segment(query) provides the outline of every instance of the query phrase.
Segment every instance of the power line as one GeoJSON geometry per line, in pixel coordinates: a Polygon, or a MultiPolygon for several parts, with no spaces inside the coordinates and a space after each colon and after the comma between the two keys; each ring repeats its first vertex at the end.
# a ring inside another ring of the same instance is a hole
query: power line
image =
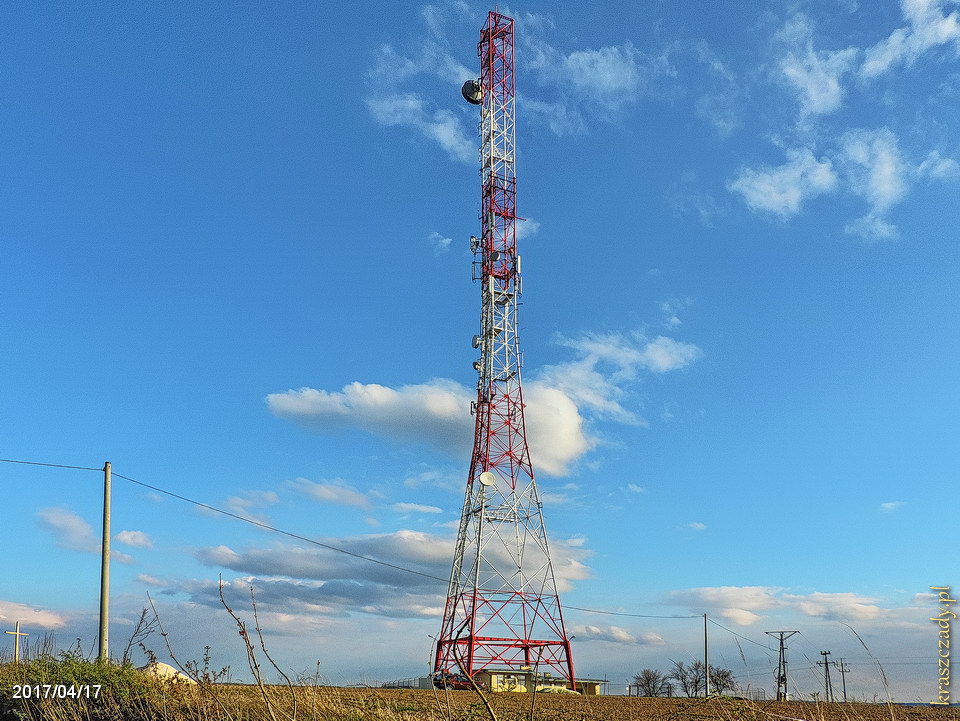
{"type": "Polygon", "coordinates": [[[700,619],[703,615],[651,615],[620,612],[605,611],[580,607],[570,606],[563,604],[563,608],[598,614],[642,618],[669,619],[700,619]]]}
{"type": "MultiPolygon", "coordinates": [[[[113,477],[119,478],[159,493],[234,519],[329,550],[383,566],[445,583],[448,579],[351,551],[255,520],[130,477],[114,472],[113,477]]],[[[663,619],[688,619],[701,618],[701,615],[657,615],[617,612],[563,605],[563,608],[589,613],[627,617],[663,619]]],[[[100,472],[104,469],[71,465],[9,459],[0,459],[0,462],[100,472]]]]}
{"type": "Polygon", "coordinates": [[[9,459],[0,459],[0,462],[18,464],[38,466],[80,470],[102,472],[104,468],[96,468],[80,466],[49,463],[32,461],[9,459]]]}
{"type": "Polygon", "coordinates": [[[771,652],[775,652],[775,649],[772,648],[740,634],[726,627],[712,619],[708,619],[710,623],[715,625],[732,634],[737,637],[747,641],[764,649],[771,652]]]}
{"type": "Polygon", "coordinates": [[[388,562],[331,545],[242,516],[161,488],[114,472],[112,476],[120,478],[162,494],[175,498],[223,515],[228,516],[277,533],[333,551],[383,566],[417,575],[446,583],[446,579],[427,573],[388,562]]]}

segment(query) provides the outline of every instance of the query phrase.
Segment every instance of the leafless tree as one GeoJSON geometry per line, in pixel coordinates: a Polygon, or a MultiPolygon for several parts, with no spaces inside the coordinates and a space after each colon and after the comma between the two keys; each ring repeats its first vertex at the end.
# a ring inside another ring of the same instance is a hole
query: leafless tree
{"type": "Polygon", "coordinates": [[[666,675],[657,670],[651,669],[644,669],[633,677],[634,685],[639,695],[649,697],[664,697],[672,695],[673,687],[666,675]]]}
{"type": "MultiPolygon", "coordinates": [[[[674,661],[672,670],[666,675],[667,679],[675,680],[686,696],[691,697],[704,695],[705,687],[705,669],[702,661],[697,660],[688,666],[679,661],[674,661]]],[[[735,690],[736,686],[732,671],[710,665],[710,692],[721,694],[735,690]]]]}
{"type": "Polygon", "coordinates": [[[147,608],[143,608],[138,621],[123,653],[122,662],[125,665],[131,661],[131,649],[143,642],[158,628],[158,620],[155,615],[151,617],[147,608]]]}

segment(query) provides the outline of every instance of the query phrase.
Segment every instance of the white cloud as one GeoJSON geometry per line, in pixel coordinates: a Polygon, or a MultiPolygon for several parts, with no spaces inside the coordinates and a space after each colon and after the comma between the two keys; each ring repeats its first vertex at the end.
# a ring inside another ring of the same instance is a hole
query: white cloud
{"type": "Polygon", "coordinates": [[[840,140],[842,166],[850,188],[872,206],[866,215],[847,224],[845,231],[870,240],[897,238],[898,229],[884,218],[890,209],[905,198],[914,182],[922,179],[945,180],[956,176],[960,168],[954,159],[944,157],[936,150],[930,152],[921,163],[914,165],[901,152],[897,136],[886,127],[872,130],[858,129],[847,132],[840,140]]]}
{"type": "Polygon", "coordinates": [[[149,535],[142,531],[130,530],[123,530],[114,535],[114,540],[127,546],[145,548],[153,548],[153,542],[149,535]]]}
{"type": "Polygon", "coordinates": [[[745,84],[712,50],[705,42],[700,42],[697,48],[699,61],[706,67],[710,80],[710,90],[699,98],[694,105],[697,114],[710,122],[721,136],[728,136],[741,125],[740,115],[744,106],[745,92],[745,84]]]}
{"type": "Polygon", "coordinates": [[[892,512],[900,508],[905,505],[905,501],[892,501],[890,502],[885,502],[880,504],[880,509],[885,512],[892,512]]]}
{"type": "Polygon", "coordinates": [[[739,171],[736,178],[726,184],[729,190],[741,194],[750,209],[756,212],[769,212],[783,219],[787,219],[797,214],[806,200],[836,190],[837,180],[831,161],[827,158],[818,161],[809,148],[787,150],[788,162],[777,167],[763,166],[759,169],[744,168],[739,171]]]}
{"type": "Polygon", "coordinates": [[[21,630],[29,633],[29,628],[37,628],[49,630],[61,628],[66,625],[66,618],[54,612],[11,601],[0,600],[0,618],[5,624],[20,621],[22,626],[21,630]]]}
{"type": "MultiPolygon", "coordinates": [[[[437,379],[424,384],[402,386],[396,389],[376,384],[351,383],[337,393],[305,388],[269,395],[266,402],[274,414],[322,430],[355,426],[370,433],[405,442],[424,442],[458,456],[466,456],[472,443],[473,421],[468,409],[475,392],[452,380],[437,379]]],[[[535,466],[549,475],[564,475],[571,464],[591,448],[593,442],[584,432],[582,418],[574,401],[561,391],[538,383],[529,383],[525,389],[527,436],[535,466]]]]}
{"type": "Polygon", "coordinates": [[[146,574],[138,574],[135,579],[138,582],[152,587],[163,588],[169,586],[171,582],[146,574]]]}
{"type": "Polygon", "coordinates": [[[692,521],[694,522],[687,523],[685,527],[697,531],[703,531],[707,529],[706,524],[696,521],[692,521]]]}
{"type": "Polygon", "coordinates": [[[524,220],[517,222],[515,226],[516,240],[518,242],[531,237],[539,231],[541,223],[532,218],[527,218],[524,220]]]}
{"type": "Polygon", "coordinates": [[[782,598],[784,602],[795,608],[805,615],[814,617],[843,620],[857,621],[861,622],[875,620],[883,614],[883,609],[875,605],[878,599],[860,596],[853,593],[827,593],[815,592],[804,596],[800,595],[784,594],[782,598]]]}
{"type": "Polygon", "coordinates": [[[608,121],[617,120],[625,109],[650,93],[658,82],[675,76],[676,72],[665,53],[651,54],[639,50],[628,41],[617,45],[563,52],[544,38],[553,27],[552,21],[544,15],[528,14],[518,19],[520,31],[518,39],[522,46],[518,55],[536,86],[549,92],[550,101],[525,95],[522,99],[523,112],[546,123],[556,135],[583,133],[587,128],[586,118],[608,121]]]}
{"type": "Polygon", "coordinates": [[[317,501],[361,508],[368,508],[370,504],[369,497],[355,488],[338,479],[326,482],[316,482],[303,478],[298,478],[287,483],[292,487],[317,501]]]}
{"type": "Polygon", "coordinates": [[[436,254],[440,254],[448,252],[453,238],[445,237],[436,231],[430,233],[427,239],[432,245],[436,254]]]}
{"type": "MultiPolygon", "coordinates": [[[[264,548],[235,549],[224,545],[199,549],[194,555],[202,564],[230,569],[245,575],[228,583],[234,590],[244,592],[249,599],[248,586],[255,586],[258,602],[275,611],[305,611],[343,616],[357,611],[396,618],[433,617],[441,615],[454,545],[454,537],[401,529],[393,533],[317,539],[350,552],[414,570],[422,576],[321,548],[279,544],[264,548]]],[[[557,582],[560,592],[570,590],[574,581],[589,577],[589,569],[584,562],[592,552],[560,539],[551,544],[557,582]]],[[[219,604],[216,594],[216,581],[179,581],[179,590],[190,595],[194,602],[215,606],[219,604]]],[[[529,557],[532,564],[537,564],[536,552],[529,557]]]]}
{"type": "Polygon", "coordinates": [[[944,45],[954,45],[956,51],[960,51],[960,26],[957,10],[945,15],[942,0],[901,0],[901,9],[908,24],[893,31],[888,37],[866,50],[865,59],[860,71],[865,78],[875,77],[888,71],[893,67],[900,64],[910,66],[926,51],[944,45]]]}
{"type": "Polygon", "coordinates": [[[373,96],[365,99],[367,105],[376,121],[385,126],[398,126],[412,129],[427,138],[436,142],[452,159],[466,163],[475,162],[477,155],[477,142],[467,135],[462,122],[453,112],[447,109],[432,109],[418,93],[407,92],[373,96]]]}
{"type": "Polygon", "coordinates": [[[666,643],[660,635],[653,632],[647,632],[636,635],[627,630],[617,626],[575,625],[572,630],[578,641],[602,641],[630,645],[639,645],[660,646],[666,643]]]}
{"type": "Polygon", "coordinates": [[[37,514],[43,528],[52,534],[58,547],[66,549],[94,553],[100,553],[100,541],[94,534],[92,527],[82,518],[68,509],[61,507],[47,507],[39,510],[37,514]]]}
{"type": "Polygon", "coordinates": [[[631,483],[627,483],[626,490],[631,493],[638,494],[644,493],[646,489],[639,485],[631,483]]]}
{"type": "Polygon", "coordinates": [[[278,494],[272,491],[252,490],[241,490],[239,495],[228,497],[224,503],[226,509],[239,516],[265,524],[269,519],[265,515],[253,513],[251,510],[276,504],[279,500],[278,494]]]}
{"type": "MultiPolygon", "coordinates": [[[[50,533],[54,538],[58,547],[65,549],[98,554],[102,551],[99,537],[95,535],[91,526],[82,517],[63,507],[47,507],[39,510],[38,515],[42,528],[50,533]]],[[[134,563],[133,557],[116,550],[111,550],[110,558],[119,563],[128,564],[134,563]]]]}
{"type": "Polygon", "coordinates": [[[390,509],[398,513],[425,513],[434,514],[443,512],[441,508],[434,506],[405,502],[399,502],[391,505],[390,509]]]}
{"type": "Polygon", "coordinates": [[[576,350],[578,357],[571,361],[542,367],[537,379],[549,386],[559,388],[577,404],[601,416],[624,423],[646,426],[646,421],[622,405],[622,401],[627,395],[627,388],[636,381],[641,370],[658,373],[684,368],[702,356],[703,352],[697,346],[662,336],[650,340],[640,333],[586,333],[576,338],[559,338],[560,344],[576,350]]]}
{"type": "Polygon", "coordinates": [[[808,19],[802,15],[797,15],[790,19],[777,37],[791,48],[778,64],[784,82],[796,89],[800,102],[802,115],[815,115],[831,113],[839,108],[843,99],[842,76],[852,70],[859,51],[853,47],[836,51],[817,51],[813,49],[812,28],[808,19]]]}
{"type": "Polygon", "coordinates": [[[752,625],[765,618],[757,612],[778,609],[792,610],[807,616],[834,620],[871,621],[880,618],[887,612],[877,604],[878,599],[861,596],[852,592],[831,593],[815,592],[808,594],[790,594],[778,588],[759,586],[728,586],[696,588],[670,592],[668,598],[671,602],[688,607],[693,611],[708,610],[740,626],[752,625]]]}

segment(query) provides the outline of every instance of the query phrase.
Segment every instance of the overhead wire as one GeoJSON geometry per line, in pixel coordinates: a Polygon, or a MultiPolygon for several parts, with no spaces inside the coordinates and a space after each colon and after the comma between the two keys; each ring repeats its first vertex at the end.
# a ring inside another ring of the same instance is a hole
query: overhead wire
{"type": "MultiPolygon", "coordinates": [[[[382,566],[448,584],[449,579],[355,552],[262,522],[194,499],[113,471],[112,476],[151,490],[155,492],[252,525],[273,532],[338,553],[382,566]]],[[[562,605],[562,608],[595,614],[639,618],[664,619],[694,619],[703,617],[699,615],[658,615],[611,611],[575,606],[562,605]]],[[[102,472],[104,468],[97,468],[81,466],[9,459],[0,459],[1,462],[102,472]]]]}

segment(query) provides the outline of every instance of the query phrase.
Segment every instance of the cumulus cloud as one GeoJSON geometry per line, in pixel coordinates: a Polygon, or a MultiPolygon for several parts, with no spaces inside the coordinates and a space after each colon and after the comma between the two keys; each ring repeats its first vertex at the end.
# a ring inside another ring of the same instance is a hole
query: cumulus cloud
{"type": "Polygon", "coordinates": [[[60,614],[39,608],[35,608],[26,604],[10,601],[0,600],[0,621],[11,623],[18,621],[25,627],[29,627],[50,630],[61,628],[66,625],[66,618],[60,614]]]}
{"type": "Polygon", "coordinates": [[[623,628],[614,626],[577,625],[571,628],[578,641],[603,641],[613,643],[629,645],[641,645],[660,646],[666,643],[658,633],[648,632],[636,635],[623,628]]]}
{"type": "Polygon", "coordinates": [[[753,625],[764,618],[758,611],[781,609],[793,610],[807,616],[834,620],[871,621],[884,616],[885,610],[877,605],[878,599],[864,596],[849,592],[833,593],[815,592],[808,594],[790,594],[779,588],[759,586],[728,586],[695,588],[671,592],[668,596],[670,602],[685,606],[694,611],[706,609],[740,626],[753,625]]]}
{"type": "MultiPolygon", "coordinates": [[[[203,564],[232,570],[245,575],[230,583],[238,589],[255,588],[258,600],[272,604],[272,610],[303,610],[306,603],[317,613],[342,615],[357,611],[399,618],[441,615],[454,545],[454,537],[400,529],[395,533],[317,539],[355,554],[411,569],[414,573],[321,548],[276,544],[263,548],[254,547],[237,550],[225,545],[202,548],[195,552],[195,557],[203,564]]],[[[585,562],[592,551],[560,539],[551,545],[559,591],[570,590],[574,581],[589,577],[589,569],[585,562]]],[[[178,581],[171,589],[188,594],[197,603],[217,606],[216,581],[178,581]]],[[[530,544],[530,568],[536,567],[538,548],[530,544]]],[[[488,550],[495,555],[496,547],[488,550]]]]}
{"type": "MultiPolygon", "coordinates": [[[[452,380],[438,379],[426,383],[402,386],[396,389],[376,384],[351,383],[337,393],[307,388],[268,395],[267,405],[274,414],[322,430],[352,427],[399,441],[427,443],[443,451],[461,456],[469,452],[473,433],[473,419],[469,413],[470,403],[475,397],[475,392],[452,380]]],[[[592,441],[584,432],[582,418],[575,403],[562,391],[532,382],[525,389],[527,437],[536,466],[548,475],[563,475],[571,464],[592,447],[592,441]]]]}
{"type": "Polygon", "coordinates": [[[314,482],[302,477],[289,482],[288,485],[317,501],[361,508],[369,508],[370,500],[367,495],[339,479],[326,482],[314,482]]]}
{"type": "Polygon", "coordinates": [[[114,540],[127,546],[143,548],[153,548],[153,542],[149,535],[142,531],[130,530],[123,530],[114,535],[114,540]]]}
{"type": "Polygon", "coordinates": [[[778,34],[778,39],[789,48],[779,63],[778,67],[783,81],[795,90],[799,99],[802,115],[817,115],[831,113],[839,108],[843,99],[842,76],[852,70],[859,51],[852,47],[835,51],[819,51],[814,49],[810,21],[803,15],[796,15],[790,19],[778,34]]]}
{"type": "Polygon", "coordinates": [[[907,25],[894,30],[888,37],[866,50],[864,62],[860,70],[862,77],[869,78],[878,76],[898,65],[911,66],[924,52],[942,46],[953,45],[956,51],[960,51],[960,24],[957,10],[945,15],[943,0],[901,0],[901,9],[907,25]]]}
{"type": "Polygon", "coordinates": [[[787,162],[779,166],[763,166],[758,169],[742,168],[735,178],[727,184],[728,189],[741,195],[749,208],[755,212],[768,212],[785,220],[799,213],[805,201],[822,194],[833,192],[837,187],[837,177],[829,158],[817,159],[809,148],[787,150],[787,162]]]}

